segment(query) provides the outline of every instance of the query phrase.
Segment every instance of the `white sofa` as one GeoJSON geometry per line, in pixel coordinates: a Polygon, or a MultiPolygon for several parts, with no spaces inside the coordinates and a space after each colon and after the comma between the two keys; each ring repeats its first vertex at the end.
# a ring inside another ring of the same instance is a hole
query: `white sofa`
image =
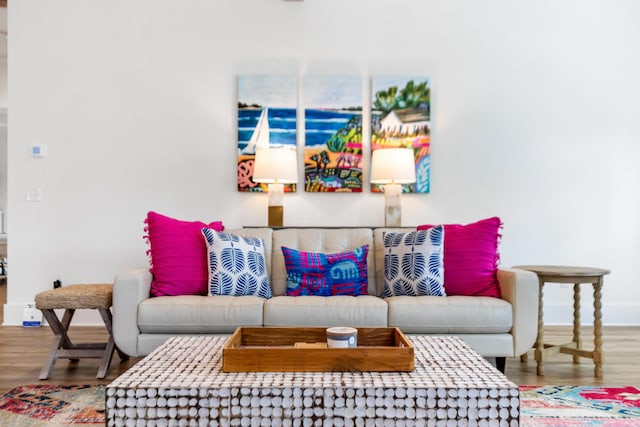
{"type": "Polygon", "coordinates": [[[224,231],[243,236],[259,237],[265,241],[265,256],[274,298],[268,299],[251,296],[172,296],[150,297],[151,274],[146,268],[123,272],[115,277],[113,295],[113,331],[116,344],[124,352],[132,356],[147,355],[172,335],[230,334],[239,326],[307,326],[398,327],[407,334],[450,335],[460,336],[482,356],[500,358],[518,356],[530,349],[536,337],[537,327],[538,282],[535,274],[520,270],[498,270],[497,277],[503,298],[467,296],[449,296],[445,297],[423,296],[415,297],[407,296],[381,297],[384,289],[382,236],[384,231],[410,231],[415,229],[365,228],[244,228],[224,231]],[[302,296],[292,297],[284,296],[286,273],[281,245],[309,252],[337,252],[356,248],[365,244],[369,245],[368,264],[369,296],[302,296]]]}

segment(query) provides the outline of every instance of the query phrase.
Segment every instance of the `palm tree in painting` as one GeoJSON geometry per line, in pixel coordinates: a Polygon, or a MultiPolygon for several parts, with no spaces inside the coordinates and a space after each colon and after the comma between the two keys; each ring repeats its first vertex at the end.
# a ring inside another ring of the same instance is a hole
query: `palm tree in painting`
{"type": "Polygon", "coordinates": [[[376,92],[373,104],[374,108],[380,112],[383,116],[393,110],[408,108],[424,108],[429,109],[430,101],[430,89],[426,81],[421,82],[416,85],[412,79],[399,91],[397,86],[392,86],[387,89],[376,92]]]}
{"type": "Polygon", "coordinates": [[[396,99],[398,91],[398,86],[390,86],[387,90],[383,90],[376,92],[374,102],[373,101],[374,108],[380,111],[385,114],[397,107],[395,107],[396,99]]]}

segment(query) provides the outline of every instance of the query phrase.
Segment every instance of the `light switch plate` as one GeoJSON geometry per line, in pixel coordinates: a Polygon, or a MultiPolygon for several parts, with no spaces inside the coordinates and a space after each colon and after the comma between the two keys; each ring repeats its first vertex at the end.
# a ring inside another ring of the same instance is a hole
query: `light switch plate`
{"type": "Polygon", "coordinates": [[[29,202],[40,202],[42,198],[42,189],[39,187],[31,186],[27,188],[26,193],[26,200],[29,202]]]}

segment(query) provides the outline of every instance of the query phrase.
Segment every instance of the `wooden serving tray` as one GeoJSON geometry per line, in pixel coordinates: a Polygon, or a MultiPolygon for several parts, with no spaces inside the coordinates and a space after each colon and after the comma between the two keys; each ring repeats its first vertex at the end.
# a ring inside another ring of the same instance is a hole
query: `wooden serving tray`
{"type": "Polygon", "coordinates": [[[326,328],[316,327],[239,327],[223,346],[222,368],[223,372],[301,372],[344,371],[350,372],[367,371],[412,371],[414,367],[414,349],[412,345],[398,328],[358,328],[357,348],[326,348],[326,328]]]}

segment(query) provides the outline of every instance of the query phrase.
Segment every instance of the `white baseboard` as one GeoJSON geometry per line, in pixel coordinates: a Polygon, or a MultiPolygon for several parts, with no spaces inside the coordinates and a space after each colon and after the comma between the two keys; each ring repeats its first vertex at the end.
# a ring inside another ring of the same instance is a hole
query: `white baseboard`
{"type": "MultiPolygon", "coordinates": [[[[612,305],[608,306],[603,304],[602,311],[602,321],[604,326],[633,326],[640,325],[640,306],[636,305],[612,305]]],[[[545,325],[573,325],[573,305],[559,305],[545,304],[543,310],[544,321],[545,325]]],[[[586,325],[593,325],[593,306],[587,305],[582,305],[580,312],[581,324],[586,325]]]]}
{"type": "MultiPolygon", "coordinates": [[[[4,313],[3,326],[22,326],[23,312],[26,307],[26,304],[4,304],[4,313]]],[[[76,310],[71,325],[82,326],[99,326],[104,324],[97,310],[76,310]]],[[[60,318],[63,312],[64,311],[59,310],[58,315],[60,318]]],[[[46,325],[46,323],[43,318],[43,325],[46,325]]]]}

